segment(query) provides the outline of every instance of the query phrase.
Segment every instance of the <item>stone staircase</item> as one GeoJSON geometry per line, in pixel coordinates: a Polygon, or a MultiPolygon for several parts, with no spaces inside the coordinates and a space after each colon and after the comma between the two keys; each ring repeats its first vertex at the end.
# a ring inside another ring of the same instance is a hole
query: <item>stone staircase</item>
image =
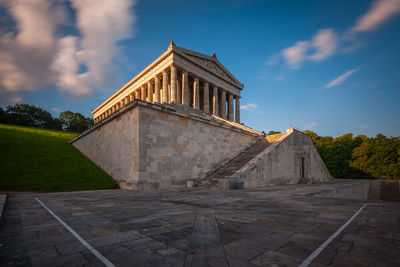
{"type": "Polygon", "coordinates": [[[268,138],[262,138],[254,144],[242,152],[234,158],[222,165],[217,169],[211,173],[204,179],[199,182],[198,186],[225,190],[229,189],[229,177],[241,168],[256,156],[267,148],[272,142],[269,141],[268,138]]]}

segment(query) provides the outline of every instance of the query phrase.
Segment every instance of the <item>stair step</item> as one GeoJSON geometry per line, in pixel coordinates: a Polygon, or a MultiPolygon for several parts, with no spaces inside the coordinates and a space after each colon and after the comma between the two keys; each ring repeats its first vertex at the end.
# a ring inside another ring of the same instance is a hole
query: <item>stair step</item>
{"type": "Polygon", "coordinates": [[[257,142],[226,163],[216,170],[203,180],[199,182],[199,186],[214,187],[225,190],[229,189],[229,177],[245,165],[256,156],[266,149],[271,143],[264,139],[262,139],[257,142]]]}

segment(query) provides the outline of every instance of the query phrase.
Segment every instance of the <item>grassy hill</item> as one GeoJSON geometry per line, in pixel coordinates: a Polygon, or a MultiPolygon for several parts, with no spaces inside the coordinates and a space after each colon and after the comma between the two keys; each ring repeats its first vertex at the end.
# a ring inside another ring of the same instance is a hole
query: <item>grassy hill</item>
{"type": "Polygon", "coordinates": [[[72,133],[19,126],[0,124],[0,191],[39,191],[43,192],[58,191],[67,191],[117,188],[115,181],[85,157],[75,148],[66,141],[76,137],[76,133],[72,133]]]}

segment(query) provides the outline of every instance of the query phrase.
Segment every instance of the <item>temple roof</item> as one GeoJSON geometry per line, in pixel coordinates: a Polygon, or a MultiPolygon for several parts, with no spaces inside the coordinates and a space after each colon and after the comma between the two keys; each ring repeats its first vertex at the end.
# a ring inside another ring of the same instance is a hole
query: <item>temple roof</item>
{"type": "Polygon", "coordinates": [[[213,73],[222,78],[228,81],[237,85],[238,87],[243,88],[243,84],[240,83],[219,61],[216,56],[215,52],[210,56],[200,53],[187,49],[177,46],[174,43],[172,39],[168,48],[173,50],[172,51],[180,55],[193,63],[197,64],[213,73]]]}

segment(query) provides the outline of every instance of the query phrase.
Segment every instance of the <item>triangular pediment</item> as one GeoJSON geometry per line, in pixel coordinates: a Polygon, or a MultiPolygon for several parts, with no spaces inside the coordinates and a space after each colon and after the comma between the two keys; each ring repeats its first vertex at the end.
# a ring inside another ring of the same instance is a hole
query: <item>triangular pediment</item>
{"type": "Polygon", "coordinates": [[[241,88],[244,86],[217,60],[215,56],[209,56],[202,54],[189,50],[175,46],[173,49],[175,53],[176,52],[187,59],[199,65],[213,73],[218,76],[236,85],[241,88]]]}

